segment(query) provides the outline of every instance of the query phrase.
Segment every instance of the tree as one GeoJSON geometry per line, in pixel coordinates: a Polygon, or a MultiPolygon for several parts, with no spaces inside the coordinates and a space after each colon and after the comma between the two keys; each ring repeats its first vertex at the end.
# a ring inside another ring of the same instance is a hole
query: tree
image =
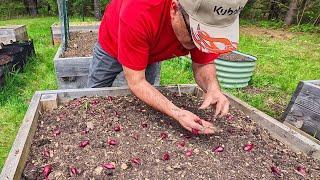
{"type": "Polygon", "coordinates": [[[26,8],[26,9],[30,15],[35,16],[38,14],[38,10],[37,5],[37,3],[38,5],[37,0],[24,0],[24,4],[26,8]]]}
{"type": "Polygon", "coordinates": [[[100,6],[101,8],[100,0],[94,0],[94,9],[95,17],[96,19],[101,20],[101,13],[100,6]]]}
{"type": "Polygon", "coordinates": [[[294,17],[296,16],[297,12],[298,0],[291,0],[289,7],[289,11],[288,9],[285,19],[285,24],[286,26],[290,26],[292,23],[294,17]]]}

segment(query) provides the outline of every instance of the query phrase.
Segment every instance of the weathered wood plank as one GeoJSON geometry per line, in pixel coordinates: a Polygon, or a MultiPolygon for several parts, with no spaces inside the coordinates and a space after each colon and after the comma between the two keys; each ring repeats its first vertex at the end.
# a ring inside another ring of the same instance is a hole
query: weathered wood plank
{"type": "Polygon", "coordinates": [[[68,77],[83,76],[87,76],[89,73],[89,67],[92,60],[92,57],[77,57],[73,58],[63,58],[55,59],[54,61],[57,77],[68,77]]]}
{"type": "Polygon", "coordinates": [[[295,91],[292,96],[290,101],[281,119],[281,121],[285,121],[285,119],[290,112],[290,111],[296,100],[296,99],[300,93],[301,90],[305,83],[302,80],[297,86],[295,91]]]}
{"type": "Polygon", "coordinates": [[[315,95],[310,93],[301,92],[297,98],[295,102],[295,104],[310,110],[311,111],[312,111],[319,115],[319,119],[320,117],[320,93],[319,95],[315,95]]]}
{"type": "Polygon", "coordinates": [[[42,110],[45,111],[52,111],[52,110],[57,108],[58,107],[57,94],[44,94],[43,96],[42,94],[40,101],[42,106],[42,110]]]}
{"type": "MultiPolygon", "coordinates": [[[[99,96],[118,96],[127,95],[131,93],[131,91],[127,88],[129,87],[110,87],[106,88],[94,88],[74,89],[65,89],[59,90],[41,91],[38,93],[45,94],[57,94],[59,103],[64,103],[75,98],[79,98],[84,96],[88,97],[99,96]]],[[[180,90],[183,92],[189,93],[193,93],[196,86],[191,84],[188,84],[184,85],[180,85],[180,90]]],[[[163,87],[159,86],[155,88],[162,89],[166,89],[173,92],[177,92],[178,90],[177,86],[167,86],[163,87]]]]}
{"type": "Polygon", "coordinates": [[[285,112],[284,117],[285,122],[286,122],[302,130],[319,139],[320,139],[320,88],[319,83],[320,85],[320,80],[315,80],[311,81],[304,81],[300,82],[285,112]]]}
{"type": "Polygon", "coordinates": [[[25,25],[12,25],[8,26],[4,26],[0,27],[0,43],[7,44],[9,44],[11,40],[12,41],[28,40],[28,36],[27,32],[26,27],[25,25]]]}
{"type": "Polygon", "coordinates": [[[36,130],[39,113],[41,107],[39,101],[40,103],[41,94],[36,92],[31,101],[28,109],[23,120],[11,150],[6,161],[0,176],[0,179],[3,180],[21,179],[21,175],[23,171],[25,164],[29,154],[30,148],[34,134],[36,130]]]}
{"type": "Polygon", "coordinates": [[[317,139],[311,136],[307,133],[303,131],[300,129],[299,129],[287,122],[284,122],[284,124],[292,129],[296,130],[295,131],[308,138],[317,144],[320,144],[320,141],[317,139]]]}
{"type": "Polygon", "coordinates": [[[291,111],[286,118],[285,122],[287,122],[304,131],[308,133],[312,136],[317,137],[315,138],[320,139],[320,115],[308,109],[297,104],[293,104],[295,105],[292,107],[291,111]]]}

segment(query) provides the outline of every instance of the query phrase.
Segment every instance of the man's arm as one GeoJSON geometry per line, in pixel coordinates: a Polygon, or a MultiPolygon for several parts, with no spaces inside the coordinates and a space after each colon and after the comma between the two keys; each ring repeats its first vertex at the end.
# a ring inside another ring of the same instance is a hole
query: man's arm
{"type": "Polygon", "coordinates": [[[159,91],[146,81],[145,76],[145,71],[138,71],[132,70],[123,66],[124,73],[130,89],[137,97],[152,107],[164,113],[178,121],[183,127],[190,131],[194,129],[200,130],[200,133],[205,134],[209,134],[213,133],[215,129],[212,124],[203,120],[202,121],[203,126],[202,126],[196,122],[200,118],[192,113],[188,111],[180,109],[159,92],[159,91]]]}
{"type": "Polygon", "coordinates": [[[219,84],[216,77],[216,69],[214,64],[212,63],[204,64],[200,64],[193,62],[192,65],[194,76],[197,83],[200,87],[206,94],[205,95],[204,101],[200,108],[200,109],[204,109],[210,106],[211,105],[216,105],[215,114],[216,117],[218,115],[223,116],[227,114],[229,110],[229,102],[225,96],[223,94],[220,89],[219,84]]]}
{"type": "Polygon", "coordinates": [[[193,62],[192,65],[192,67],[194,75],[196,82],[204,92],[206,92],[210,89],[211,90],[221,91],[220,90],[219,84],[216,77],[216,69],[213,63],[205,64],[200,64],[193,62]]]}

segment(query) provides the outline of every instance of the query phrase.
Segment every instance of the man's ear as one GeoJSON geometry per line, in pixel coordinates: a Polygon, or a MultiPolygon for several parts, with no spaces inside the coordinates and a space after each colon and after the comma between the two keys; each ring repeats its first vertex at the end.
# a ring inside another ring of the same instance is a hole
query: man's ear
{"type": "Polygon", "coordinates": [[[178,5],[178,1],[174,0],[172,0],[171,6],[171,10],[175,12],[173,13],[177,13],[179,10],[178,5]]]}
{"type": "Polygon", "coordinates": [[[171,6],[170,9],[170,15],[172,20],[176,19],[178,16],[177,16],[179,12],[178,1],[174,0],[172,0],[171,6]]]}

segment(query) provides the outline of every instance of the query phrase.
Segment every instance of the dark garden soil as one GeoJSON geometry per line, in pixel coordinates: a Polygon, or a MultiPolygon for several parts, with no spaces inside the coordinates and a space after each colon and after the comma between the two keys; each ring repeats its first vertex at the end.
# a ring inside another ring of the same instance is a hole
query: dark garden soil
{"type": "Polygon", "coordinates": [[[273,138],[264,130],[259,127],[248,117],[238,110],[231,109],[231,115],[225,118],[215,120],[211,118],[211,110],[201,111],[197,109],[201,102],[196,97],[184,94],[181,98],[175,94],[165,92],[163,93],[178,106],[194,112],[201,117],[211,121],[223,131],[211,136],[202,136],[194,135],[181,128],[179,124],[160,113],[153,110],[133,96],[113,97],[99,97],[75,99],[51,112],[46,112],[41,115],[26,167],[24,170],[22,179],[44,179],[43,170],[44,168],[50,179],[278,179],[303,179],[303,174],[307,180],[320,178],[320,171],[319,162],[302,154],[293,153],[289,148],[273,138]]]}
{"type": "Polygon", "coordinates": [[[243,62],[253,61],[252,59],[242,55],[231,52],[232,53],[223,54],[219,56],[219,59],[227,60],[228,61],[243,62]]]}
{"type": "Polygon", "coordinates": [[[63,58],[68,57],[88,57],[92,56],[92,53],[94,45],[97,41],[97,33],[95,32],[73,32],[71,33],[70,34],[70,38],[69,45],[67,49],[62,55],[63,58]]]}

